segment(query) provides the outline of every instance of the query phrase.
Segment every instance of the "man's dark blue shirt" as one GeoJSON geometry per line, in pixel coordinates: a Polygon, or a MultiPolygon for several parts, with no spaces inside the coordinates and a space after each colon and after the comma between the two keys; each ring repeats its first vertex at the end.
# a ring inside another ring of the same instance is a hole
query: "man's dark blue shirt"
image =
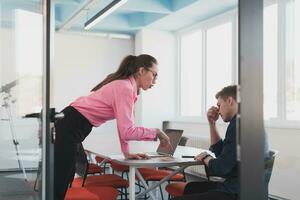
{"type": "Polygon", "coordinates": [[[236,116],[231,119],[231,120],[227,128],[224,140],[220,140],[214,145],[210,146],[210,150],[215,154],[216,158],[209,161],[207,168],[208,175],[213,176],[218,176],[224,178],[225,180],[220,186],[217,190],[234,194],[238,194],[239,190],[238,166],[237,158],[236,141],[236,116]]]}

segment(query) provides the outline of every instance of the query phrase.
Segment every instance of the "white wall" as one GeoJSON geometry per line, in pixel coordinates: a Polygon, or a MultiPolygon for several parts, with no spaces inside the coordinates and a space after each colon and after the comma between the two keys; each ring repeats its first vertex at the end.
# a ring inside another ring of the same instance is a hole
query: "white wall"
{"type": "Polygon", "coordinates": [[[136,108],[136,115],[139,117],[140,123],[147,127],[153,127],[162,128],[162,121],[167,120],[174,119],[176,111],[176,89],[177,84],[176,80],[177,74],[177,56],[176,39],[174,34],[169,32],[162,31],[146,30],[139,31],[136,35],[135,51],[136,55],[144,53],[149,54],[153,56],[157,59],[159,64],[158,67],[159,69],[157,82],[155,86],[149,90],[142,92],[141,97],[139,104],[136,108]]]}
{"type": "MultiPolygon", "coordinates": [[[[90,90],[101,81],[110,73],[114,72],[118,67],[122,59],[126,56],[134,53],[134,43],[133,39],[112,39],[94,36],[70,34],[63,34],[57,33],[55,36],[55,51],[54,66],[52,70],[51,84],[52,100],[52,105],[59,111],[81,95],[88,95],[90,90]]],[[[99,145],[103,145],[103,148],[115,148],[121,151],[116,129],[115,120],[106,123],[97,128],[93,128],[92,133],[87,138],[85,142],[99,143],[99,145]]]]}
{"type": "MultiPolygon", "coordinates": [[[[300,129],[284,128],[276,128],[266,127],[269,139],[269,143],[270,149],[274,149],[280,151],[275,160],[273,171],[269,186],[270,194],[282,197],[289,199],[295,200],[299,199],[300,193],[299,189],[300,187],[300,157],[299,153],[300,129]]],[[[194,146],[202,148],[208,148],[210,139],[209,136],[209,128],[207,123],[176,122],[174,121],[170,123],[169,128],[176,128],[185,130],[184,134],[192,139],[188,141],[188,145],[194,146]]],[[[223,137],[225,133],[226,129],[226,125],[223,123],[218,124],[218,128],[223,137]]]]}
{"type": "Polygon", "coordinates": [[[300,137],[300,129],[271,128],[267,128],[269,135],[270,147],[279,151],[278,155],[275,159],[275,164],[274,166],[270,184],[270,193],[279,196],[294,200],[299,199],[300,195],[300,190],[299,192],[300,184],[300,149],[299,145],[300,137]]]}
{"type": "Polygon", "coordinates": [[[52,89],[51,87],[52,95],[52,102],[58,110],[62,109],[71,102],[82,95],[87,95],[91,89],[105,78],[109,74],[115,71],[124,57],[129,54],[133,54],[134,48],[132,39],[127,40],[123,39],[110,39],[101,37],[71,34],[66,34],[56,33],[55,38],[54,65],[52,69],[52,89]]]}

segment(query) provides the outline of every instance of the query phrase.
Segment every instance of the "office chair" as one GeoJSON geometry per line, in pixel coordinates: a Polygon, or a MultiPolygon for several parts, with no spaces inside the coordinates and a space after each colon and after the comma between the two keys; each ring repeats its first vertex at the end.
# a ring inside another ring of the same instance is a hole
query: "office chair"
{"type": "MultiPolygon", "coordinates": [[[[139,171],[142,176],[146,182],[147,184],[152,181],[156,182],[160,181],[164,178],[172,173],[172,170],[151,168],[139,168],[139,171]]],[[[183,174],[179,173],[178,173],[171,177],[168,182],[170,183],[170,181],[183,181],[185,180],[185,176],[183,174]]],[[[159,187],[161,195],[161,199],[163,200],[163,194],[161,184],[159,187]]]]}
{"type": "Polygon", "coordinates": [[[275,158],[277,156],[278,152],[277,150],[270,150],[269,153],[269,158],[265,160],[265,167],[264,165],[265,173],[265,189],[267,197],[266,199],[270,199],[268,197],[268,188],[269,182],[271,177],[274,164],[275,158]]]}
{"type": "MultiPolygon", "coordinates": [[[[111,169],[110,168],[109,166],[111,162],[112,161],[108,160],[106,161],[102,164],[103,166],[103,174],[105,174],[107,169],[111,169]]],[[[95,159],[98,166],[101,164],[99,163],[101,163],[106,159],[98,155],[96,157],[95,155],[95,159]]]]}
{"type": "Polygon", "coordinates": [[[119,189],[121,189],[120,193],[121,197],[122,200],[125,193],[125,199],[127,199],[127,189],[129,186],[129,182],[121,177],[117,175],[113,174],[109,174],[97,175],[87,176],[88,174],[88,162],[87,157],[84,151],[82,144],[80,142],[77,147],[76,165],[75,170],[76,173],[79,177],[74,178],[71,183],[71,187],[90,187],[94,186],[101,187],[111,187],[119,189]],[[125,192],[123,192],[123,189],[125,189],[125,192]]]}
{"type": "Polygon", "coordinates": [[[180,139],[179,143],[177,144],[180,146],[186,146],[187,142],[189,138],[184,136],[183,135],[180,139]]]}
{"type": "MultiPolygon", "coordinates": [[[[170,197],[175,197],[182,196],[184,193],[185,186],[187,185],[187,182],[174,182],[176,183],[171,183],[167,185],[165,189],[169,194],[168,199],[172,198],[170,197]]],[[[204,165],[206,177],[208,182],[209,180],[210,182],[210,176],[209,178],[207,166],[204,165]]]]}
{"type": "Polygon", "coordinates": [[[91,152],[90,152],[86,150],[85,149],[85,153],[88,159],[88,170],[87,174],[100,174],[104,173],[105,169],[104,166],[102,169],[102,167],[97,164],[99,163],[93,163],[92,161],[91,152]]]}
{"type": "Polygon", "coordinates": [[[96,187],[90,186],[92,187],[77,187],[79,188],[71,187],[73,188],[68,188],[65,198],[65,200],[109,200],[116,200],[116,199],[118,195],[118,190],[114,188],[110,187],[96,187]]]}

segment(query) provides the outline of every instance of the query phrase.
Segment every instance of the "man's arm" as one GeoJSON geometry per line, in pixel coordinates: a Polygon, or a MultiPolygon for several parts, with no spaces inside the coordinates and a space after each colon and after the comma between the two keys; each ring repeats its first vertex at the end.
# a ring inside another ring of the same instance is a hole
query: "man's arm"
{"type": "MultiPolygon", "coordinates": [[[[219,133],[216,127],[216,121],[218,120],[219,116],[219,111],[217,107],[211,106],[207,112],[207,117],[209,125],[210,131],[210,137],[211,143],[210,150],[217,156],[219,156],[223,148],[223,141],[222,141],[219,133]]],[[[214,158],[205,152],[198,154],[194,159],[202,162],[203,164],[208,165],[209,161],[214,158]]]]}
{"type": "Polygon", "coordinates": [[[227,175],[232,172],[233,169],[237,166],[236,153],[236,129],[235,122],[231,124],[230,124],[227,130],[225,139],[223,145],[222,151],[220,155],[216,156],[218,157],[214,159],[209,159],[209,157],[206,159],[202,161],[207,165],[209,173],[212,175],[221,176],[221,177],[227,175]]]}
{"type": "Polygon", "coordinates": [[[209,123],[210,133],[210,137],[211,145],[213,145],[217,143],[221,138],[218,131],[216,127],[216,121],[217,121],[219,117],[218,108],[213,106],[208,110],[207,114],[207,118],[209,123]]]}

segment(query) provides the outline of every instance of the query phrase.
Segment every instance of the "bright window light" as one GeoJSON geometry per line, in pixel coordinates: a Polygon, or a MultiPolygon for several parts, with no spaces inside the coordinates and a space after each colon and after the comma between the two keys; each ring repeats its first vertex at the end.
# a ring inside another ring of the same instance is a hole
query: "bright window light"
{"type": "Polygon", "coordinates": [[[202,93],[202,32],[203,31],[199,30],[182,36],[181,41],[181,116],[200,116],[202,111],[201,108],[202,99],[201,101],[202,93]]]}
{"type": "Polygon", "coordinates": [[[224,87],[232,84],[232,24],[233,23],[229,22],[224,24],[216,26],[207,30],[207,74],[207,81],[206,104],[206,111],[210,107],[216,104],[215,94],[219,91],[224,87]]]}
{"type": "Polygon", "coordinates": [[[278,83],[278,40],[277,13],[278,7],[277,9],[277,4],[273,4],[264,8],[264,29],[263,36],[264,44],[263,42],[264,50],[264,55],[263,60],[264,58],[263,67],[264,65],[263,74],[264,72],[263,81],[264,85],[263,86],[264,102],[263,107],[264,105],[264,120],[268,120],[272,118],[277,118],[278,114],[277,110],[277,101],[278,91],[277,87],[278,83]]]}
{"type": "Polygon", "coordinates": [[[287,23],[286,32],[287,36],[286,39],[287,43],[286,54],[286,120],[300,120],[300,36],[299,38],[300,30],[300,19],[299,21],[300,13],[300,4],[299,0],[291,1],[287,5],[287,23]]]}

